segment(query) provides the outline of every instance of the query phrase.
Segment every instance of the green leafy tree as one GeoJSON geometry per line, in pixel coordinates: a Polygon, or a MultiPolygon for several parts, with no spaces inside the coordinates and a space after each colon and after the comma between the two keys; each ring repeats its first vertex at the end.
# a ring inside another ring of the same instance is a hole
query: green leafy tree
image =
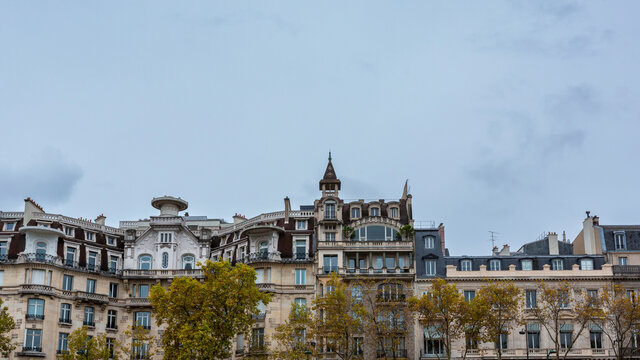
{"type": "Polygon", "coordinates": [[[316,316],[314,327],[315,331],[315,335],[320,348],[327,348],[338,357],[343,360],[350,360],[359,357],[355,349],[355,345],[354,336],[362,333],[363,329],[363,319],[365,315],[364,307],[361,302],[354,298],[352,292],[347,290],[345,283],[340,280],[334,272],[326,284],[327,291],[323,296],[319,297],[314,300],[314,308],[316,316]]]}
{"type": "Polygon", "coordinates": [[[462,359],[466,359],[469,349],[476,349],[481,338],[486,314],[491,310],[490,305],[484,301],[476,301],[474,299],[469,301],[465,301],[462,307],[460,315],[461,326],[464,330],[465,340],[464,348],[462,352],[462,359]]]}
{"type": "Polygon", "coordinates": [[[397,236],[398,239],[407,240],[411,240],[415,234],[415,229],[410,225],[405,225],[401,227],[400,227],[398,231],[397,236]]]}
{"type": "Polygon", "coordinates": [[[232,265],[228,262],[215,262],[207,261],[202,267],[204,282],[187,276],[174,279],[167,290],[157,284],[151,290],[150,299],[158,326],[165,325],[162,341],[164,352],[164,359],[179,360],[218,359],[227,358],[232,345],[232,339],[235,335],[248,333],[253,323],[252,315],[260,313],[257,305],[261,302],[267,304],[270,300],[269,294],[263,293],[255,286],[256,274],[252,267],[242,264],[232,265]]]}
{"type": "Polygon", "coordinates": [[[304,306],[293,303],[291,309],[288,319],[277,327],[273,338],[276,344],[271,353],[271,358],[277,360],[303,360],[307,359],[307,351],[311,352],[313,350],[308,340],[311,333],[311,329],[312,319],[310,311],[304,306]]]}
{"type": "Polygon", "coordinates": [[[0,355],[3,357],[9,357],[10,353],[15,349],[16,345],[11,339],[10,332],[15,326],[15,322],[13,318],[9,315],[8,307],[3,306],[3,302],[0,297],[0,355]]]}
{"type": "Polygon", "coordinates": [[[621,284],[613,284],[604,288],[599,297],[595,305],[599,310],[596,319],[606,337],[612,345],[616,359],[620,360],[633,354],[632,345],[633,337],[640,333],[640,303],[632,290],[629,294],[621,284]]]}
{"type": "Polygon", "coordinates": [[[73,331],[68,337],[68,350],[61,354],[57,354],[57,359],[62,360],[106,360],[119,357],[118,356],[115,342],[112,343],[113,349],[107,344],[106,335],[102,334],[93,338],[87,334],[87,327],[84,326],[73,331]]]}
{"type": "MultiPolygon", "coordinates": [[[[498,344],[501,335],[507,336],[510,332],[515,324],[519,322],[522,318],[522,306],[523,300],[522,291],[511,281],[490,281],[479,289],[473,301],[478,301],[482,307],[491,308],[484,315],[482,326],[481,340],[491,343],[498,344]]],[[[502,352],[500,346],[496,346],[496,350],[498,359],[502,360],[502,352]]]]}

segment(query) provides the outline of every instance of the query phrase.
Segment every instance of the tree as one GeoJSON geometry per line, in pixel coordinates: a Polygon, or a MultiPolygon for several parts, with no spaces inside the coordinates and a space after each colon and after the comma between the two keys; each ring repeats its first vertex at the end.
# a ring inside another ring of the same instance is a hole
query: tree
{"type": "Polygon", "coordinates": [[[150,299],[158,326],[165,325],[162,341],[164,352],[164,359],[179,360],[216,359],[227,358],[232,345],[232,339],[235,335],[248,333],[253,323],[252,315],[260,313],[257,305],[261,302],[267,304],[270,300],[270,295],[262,292],[255,286],[256,274],[252,267],[242,264],[232,265],[228,262],[215,262],[207,261],[202,267],[204,282],[187,276],[174,279],[167,290],[157,284],[151,289],[150,299]]]}
{"type": "Polygon", "coordinates": [[[316,339],[321,349],[325,346],[333,352],[341,359],[346,360],[350,360],[358,357],[355,347],[354,335],[361,334],[363,329],[363,318],[365,314],[364,308],[361,302],[354,298],[352,292],[347,291],[346,286],[337,276],[334,272],[326,284],[326,295],[314,299],[315,321],[314,326],[316,339]]]}
{"type": "Polygon", "coordinates": [[[410,225],[405,225],[401,227],[400,227],[397,234],[397,238],[399,239],[406,240],[410,240],[415,234],[415,229],[410,225]]]}
{"type": "Polygon", "coordinates": [[[596,317],[602,331],[611,343],[617,359],[622,359],[629,354],[633,338],[640,330],[640,305],[632,289],[628,294],[622,285],[616,284],[605,287],[598,298],[596,305],[599,311],[596,317]]]}
{"type": "Polygon", "coordinates": [[[9,333],[15,326],[15,322],[13,318],[9,315],[8,307],[3,306],[3,302],[0,297],[0,356],[5,357],[9,357],[10,353],[16,348],[16,344],[12,342],[11,337],[9,333]]]}
{"type": "Polygon", "coordinates": [[[304,306],[293,303],[291,309],[288,319],[277,327],[273,338],[277,344],[271,352],[273,360],[305,360],[307,357],[307,351],[313,350],[306,340],[311,332],[310,327],[312,320],[310,311],[304,306]]]}
{"type": "Polygon", "coordinates": [[[491,281],[480,288],[473,301],[478,301],[482,306],[492,309],[485,313],[482,323],[482,331],[480,337],[484,342],[492,342],[495,344],[498,360],[502,360],[502,352],[499,343],[501,336],[506,336],[509,334],[513,324],[522,319],[522,291],[511,281],[491,281]]]}
{"type": "MultiPolygon", "coordinates": [[[[467,309],[467,305],[462,294],[458,292],[457,288],[455,284],[449,284],[443,279],[437,278],[432,281],[430,292],[418,298],[414,297],[408,300],[412,310],[418,314],[420,322],[432,338],[441,340],[445,353],[446,359],[451,359],[453,341],[465,334],[465,322],[468,317],[466,313],[467,309]]],[[[436,352],[437,359],[441,358],[439,352],[436,352]]]]}
{"type": "Polygon", "coordinates": [[[155,353],[155,337],[149,333],[151,331],[143,326],[132,326],[124,332],[125,337],[131,341],[128,344],[122,347],[121,346],[121,351],[124,355],[124,359],[152,359],[155,353]]]}
{"type": "Polygon", "coordinates": [[[550,285],[541,280],[535,293],[535,297],[527,300],[529,304],[527,311],[530,312],[545,330],[554,346],[556,359],[566,359],[574,344],[574,339],[577,339],[582,334],[596,314],[597,309],[593,305],[589,298],[585,298],[581,292],[576,289],[572,289],[569,283],[565,281],[560,282],[555,285],[550,285]],[[561,330],[564,328],[571,328],[571,338],[563,340],[561,330]]]}
{"type": "Polygon", "coordinates": [[[87,333],[87,327],[84,326],[73,331],[67,338],[67,346],[68,350],[62,353],[57,355],[57,359],[62,360],[106,360],[114,358],[118,358],[115,341],[111,345],[107,343],[106,335],[102,334],[96,337],[89,336],[87,333]]]}
{"type": "Polygon", "coordinates": [[[462,354],[462,359],[466,359],[469,349],[476,349],[479,341],[481,338],[486,314],[491,310],[491,306],[485,301],[476,301],[473,299],[469,301],[465,301],[462,307],[460,315],[461,317],[461,326],[464,330],[465,340],[464,348],[462,354]]]}

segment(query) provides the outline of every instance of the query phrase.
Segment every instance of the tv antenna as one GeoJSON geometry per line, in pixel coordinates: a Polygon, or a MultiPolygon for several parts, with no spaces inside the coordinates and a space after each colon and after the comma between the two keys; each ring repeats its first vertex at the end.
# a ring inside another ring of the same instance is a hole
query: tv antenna
{"type": "Polygon", "coordinates": [[[495,248],[495,241],[497,237],[496,235],[500,234],[499,233],[494,231],[488,231],[490,234],[490,239],[492,243],[492,249],[495,248]]]}

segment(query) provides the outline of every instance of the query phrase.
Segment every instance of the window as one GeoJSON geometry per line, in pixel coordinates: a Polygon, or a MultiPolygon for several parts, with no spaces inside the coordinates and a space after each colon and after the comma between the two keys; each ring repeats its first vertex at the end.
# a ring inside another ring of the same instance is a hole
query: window
{"type": "Polygon", "coordinates": [[[581,260],[580,261],[580,266],[581,270],[593,270],[594,268],[592,259],[583,259],[581,260]]]}
{"type": "Polygon", "coordinates": [[[264,328],[253,328],[252,333],[250,347],[251,350],[259,350],[264,349],[264,328]]]}
{"type": "Polygon", "coordinates": [[[73,289],[73,281],[74,277],[70,275],[63,275],[62,289],[65,291],[72,291],[73,289]]]}
{"type": "Polygon", "coordinates": [[[559,293],[560,300],[559,301],[559,307],[564,309],[569,308],[570,304],[569,294],[566,292],[561,292],[563,293],[559,293]]]}
{"type": "Polygon", "coordinates": [[[46,243],[42,242],[38,242],[36,245],[36,260],[39,261],[43,261],[45,260],[47,247],[46,243]]]}
{"type": "Polygon", "coordinates": [[[146,329],[150,329],[151,324],[150,317],[151,317],[150,312],[136,312],[135,315],[135,321],[134,325],[142,327],[146,329]]]}
{"type": "Polygon", "coordinates": [[[306,307],[306,299],[304,298],[296,298],[295,301],[296,305],[300,307],[306,307]]]}
{"type": "Polygon", "coordinates": [[[107,319],[107,323],[106,328],[111,329],[117,329],[117,311],[115,310],[108,310],[107,319]]]}
{"type": "Polygon", "coordinates": [[[3,285],[4,279],[4,270],[0,270],[0,287],[4,286],[3,285]]]}
{"type": "Polygon", "coordinates": [[[264,241],[259,244],[259,252],[260,258],[267,258],[268,254],[268,242],[266,241],[264,241]]]}
{"type": "Polygon", "coordinates": [[[528,309],[532,309],[537,308],[537,294],[536,290],[526,290],[526,308],[528,309]]]}
{"type": "Polygon", "coordinates": [[[141,298],[146,298],[148,297],[149,289],[149,285],[145,284],[138,285],[139,291],[138,297],[141,298]]]}
{"type": "Polygon", "coordinates": [[[41,345],[42,337],[42,330],[31,329],[27,329],[26,332],[25,341],[23,351],[27,351],[40,352],[42,351],[41,345]]]}
{"type": "Polygon", "coordinates": [[[591,324],[590,327],[590,347],[593,349],[601,349],[602,347],[602,330],[600,326],[596,324],[591,324]]]}
{"type": "Polygon", "coordinates": [[[195,266],[195,257],[192,255],[184,255],[182,259],[182,268],[186,270],[190,270],[194,268],[195,266]]]}
{"type": "Polygon", "coordinates": [[[116,245],[116,238],[112,236],[107,236],[107,245],[114,246],[116,245]]]}
{"type": "Polygon", "coordinates": [[[305,285],[306,283],[306,269],[295,269],[295,281],[296,285],[305,285]]]}
{"type": "Polygon", "coordinates": [[[265,283],[264,270],[266,269],[260,268],[256,269],[255,268],[256,274],[256,283],[265,283]]]}
{"type": "Polygon", "coordinates": [[[0,241],[0,261],[3,261],[7,259],[8,242],[6,241],[0,241]]]}
{"type": "Polygon", "coordinates": [[[38,270],[34,269],[33,271],[32,269],[32,276],[31,283],[34,284],[45,285],[45,271],[43,270],[38,270]]]}
{"type": "Polygon", "coordinates": [[[618,260],[618,264],[622,266],[628,265],[627,264],[627,257],[619,257],[618,260]]]}
{"type": "Polygon", "coordinates": [[[466,290],[465,289],[464,294],[465,301],[469,302],[473,300],[475,296],[475,291],[473,290],[466,290]]]}
{"type": "MultiPolygon", "coordinates": [[[[502,332],[504,333],[500,333],[498,340],[495,345],[496,345],[497,348],[503,349],[507,349],[508,347],[508,332],[502,332]]],[[[504,328],[503,331],[505,330],[504,328]]]]}
{"type": "Polygon", "coordinates": [[[635,291],[631,289],[632,290],[627,290],[626,293],[627,297],[631,302],[635,302],[636,297],[635,296],[635,291]]]}
{"type": "Polygon", "coordinates": [[[148,270],[152,269],[152,257],[149,255],[141,255],[139,259],[139,269],[144,270],[148,270]]]}
{"type": "Polygon", "coordinates": [[[15,227],[15,222],[9,222],[5,223],[5,231],[14,231],[15,227]]]}
{"type": "Polygon", "coordinates": [[[527,327],[527,334],[528,348],[533,349],[539,349],[540,347],[540,325],[538,324],[528,324],[527,327]]]}
{"type": "Polygon", "coordinates": [[[441,338],[440,333],[433,325],[429,327],[424,329],[424,351],[426,355],[438,355],[443,354],[444,350],[443,342],[441,338]]]}
{"type": "Polygon", "coordinates": [[[385,268],[389,270],[395,270],[395,257],[393,256],[387,256],[385,259],[385,268]]]}
{"type": "Polygon", "coordinates": [[[61,353],[67,351],[68,351],[68,334],[66,333],[59,333],[58,344],[58,352],[61,353]]]}
{"type": "Polygon", "coordinates": [[[106,338],[106,346],[109,352],[109,357],[110,359],[115,357],[115,339],[113,338],[106,338]]]}
{"type": "Polygon", "coordinates": [[[160,242],[163,243],[171,243],[172,241],[172,233],[160,233],[160,242]]]}
{"type": "Polygon", "coordinates": [[[327,219],[336,219],[336,206],[334,202],[327,202],[325,203],[324,212],[324,218],[327,219]]]}
{"type": "Polygon", "coordinates": [[[521,270],[525,271],[532,270],[533,270],[533,261],[528,259],[521,261],[521,270]]]}
{"type": "Polygon", "coordinates": [[[306,257],[306,240],[296,240],[295,243],[295,253],[296,259],[305,259],[306,257]]]}
{"type": "Polygon", "coordinates": [[[94,251],[90,251],[88,252],[87,269],[92,271],[94,270],[97,270],[97,263],[98,253],[94,251]]]}
{"type": "Polygon", "coordinates": [[[435,246],[435,238],[432,236],[426,236],[425,238],[424,236],[425,248],[426,249],[433,249],[435,246]]]}
{"type": "Polygon", "coordinates": [[[351,218],[354,219],[360,218],[360,208],[351,208],[351,218]]]}
{"type": "Polygon", "coordinates": [[[86,288],[86,292],[89,293],[95,293],[96,291],[96,280],[92,279],[87,279],[86,288]]]}
{"type": "Polygon", "coordinates": [[[336,233],[334,232],[325,232],[325,241],[336,241],[336,233]]]}
{"type": "Polygon", "coordinates": [[[463,271],[472,271],[472,261],[470,260],[461,260],[460,265],[460,270],[463,271]]]}
{"type": "Polygon", "coordinates": [[[563,270],[563,260],[561,259],[552,259],[551,268],[553,270],[563,270]]]}
{"type": "Polygon", "coordinates": [[[362,227],[355,230],[353,240],[358,241],[392,241],[397,239],[397,230],[394,228],[381,225],[370,225],[362,227]]]}
{"type": "Polygon", "coordinates": [[[109,265],[109,270],[112,274],[117,272],[118,267],[119,257],[115,256],[110,256],[109,265]]]}
{"type": "Polygon", "coordinates": [[[357,355],[363,355],[363,348],[364,338],[362,337],[355,337],[353,338],[354,354],[357,355]]]}
{"type": "Polygon", "coordinates": [[[383,265],[383,260],[382,256],[375,256],[375,260],[374,269],[382,269],[383,265]]]}
{"type": "Polygon", "coordinates": [[[324,258],[324,270],[325,274],[328,274],[332,272],[336,272],[338,270],[337,261],[337,255],[325,255],[324,258]]]}
{"type": "Polygon", "coordinates": [[[44,320],[44,300],[42,299],[28,299],[28,307],[26,317],[26,319],[44,320]]]}
{"type": "Polygon", "coordinates": [[[306,230],[307,228],[307,221],[305,220],[297,220],[296,223],[296,229],[299,230],[306,230]]]}
{"type": "Polygon", "coordinates": [[[110,283],[109,290],[109,297],[112,298],[117,298],[118,296],[118,284],[116,283],[110,283]]]}
{"type": "Polygon", "coordinates": [[[618,250],[625,250],[626,248],[626,244],[625,233],[623,232],[615,232],[614,235],[615,249],[618,250]]]}
{"type": "Polygon", "coordinates": [[[94,320],[94,308],[89,306],[86,306],[84,310],[84,317],[83,324],[87,326],[93,326],[95,325],[94,320]]]}
{"type": "Polygon", "coordinates": [[[167,252],[163,252],[162,255],[162,267],[163,269],[167,269],[169,264],[169,256],[167,252]]]}
{"type": "Polygon", "coordinates": [[[378,286],[378,294],[379,300],[386,301],[391,301],[404,300],[403,286],[401,284],[391,283],[385,283],[387,284],[382,284],[378,286]]]}
{"type": "Polygon", "coordinates": [[[436,273],[436,261],[434,260],[425,260],[425,275],[430,276],[434,276],[436,273]]]}
{"type": "Polygon", "coordinates": [[[370,208],[370,216],[380,216],[380,209],[377,207],[374,207],[370,208]]]}
{"type": "Polygon", "coordinates": [[[76,248],[71,247],[67,247],[65,262],[67,266],[74,266],[76,250],[76,248]]]}
{"type": "Polygon", "coordinates": [[[489,268],[490,271],[497,271],[501,270],[501,265],[500,260],[492,259],[494,260],[490,260],[489,265],[490,265],[489,268]]]}
{"type": "Polygon", "coordinates": [[[133,359],[148,359],[150,354],[149,353],[149,340],[139,340],[133,339],[136,340],[136,346],[133,347],[133,359]]]}
{"type": "Polygon", "coordinates": [[[356,285],[352,287],[351,295],[354,302],[359,303],[361,303],[363,298],[363,293],[362,286],[360,285],[356,285]]]}
{"type": "Polygon", "coordinates": [[[562,349],[566,349],[570,347],[572,343],[572,331],[573,329],[572,324],[560,324],[560,345],[562,349]]]}
{"type": "Polygon", "coordinates": [[[67,226],[65,226],[64,229],[65,235],[69,237],[74,237],[74,228],[67,226]]]}
{"type": "Polygon", "coordinates": [[[261,301],[259,301],[257,305],[258,311],[259,316],[263,318],[266,313],[266,305],[261,301]]]}
{"type": "Polygon", "coordinates": [[[587,300],[590,304],[592,306],[596,304],[598,300],[598,291],[597,289],[593,289],[591,290],[587,290],[587,300]]]}
{"type": "Polygon", "coordinates": [[[399,218],[398,212],[399,214],[398,208],[392,207],[394,208],[390,208],[390,217],[393,218],[399,218]]]}
{"type": "Polygon", "coordinates": [[[62,323],[67,324],[71,324],[71,304],[67,303],[62,303],[61,305],[59,322],[62,323]]]}
{"type": "Polygon", "coordinates": [[[85,239],[89,241],[95,241],[95,234],[93,232],[85,231],[85,239]]]}

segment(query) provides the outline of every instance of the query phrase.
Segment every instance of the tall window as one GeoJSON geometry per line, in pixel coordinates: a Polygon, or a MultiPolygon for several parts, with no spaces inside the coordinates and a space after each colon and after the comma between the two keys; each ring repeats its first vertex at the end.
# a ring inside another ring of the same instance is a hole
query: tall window
{"type": "Polygon", "coordinates": [[[460,265],[460,270],[463,271],[472,271],[472,261],[470,260],[461,260],[460,265]]]}
{"type": "Polygon", "coordinates": [[[580,266],[581,270],[593,270],[594,268],[592,259],[583,259],[581,260],[580,261],[580,266]]]}
{"type": "Polygon", "coordinates": [[[46,247],[47,249],[46,243],[42,242],[38,242],[36,245],[36,259],[39,261],[43,261],[45,260],[46,252],[46,247]]]}
{"type": "Polygon", "coordinates": [[[169,255],[167,252],[163,252],[162,255],[162,267],[163,269],[167,269],[169,265],[169,255]]]}
{"type": "Polygon", "coordinates": [[[146,329],[150,329],[151,319],[151,317],[150,312],[136,312],[135,315],[135,324],[136,326],[140,326],[146,329]]]}
{"type": "Polygon", "coordinates": [[[325,232],[325,241],[330,241],[328,242],[335,241],[336,241],[336,232],[325,232]]]}
{"type": "Polygon", "coordinates": [[[596,324],[591,324],[590,327],[590,345],[592,349],[601,349],[602,347],[602,330],[600,326],[596,324]]]}
{"type": "Polygon", "coordinates": [[[336,206],[334,202],[326,202],[325,205],[324,211],[324,215],[325,219],[336,219],[336,206]]]}
{"type": "Polygon", "coordinates": [[[625,234],[623,233],[615,233],[614,235],[615,245],[615,249],[618,250],[625,250],[626,248],[626,243],[625,234]]]}
{"type": "Polygon", "coordinates": [[[469,302],[473,300],[475,297],[475,291],[473,290],[464,290],[464,295],[465,301],[469,302]]]}
{"type": "Polygon", "coordinates": [[[90,251],[88,252],[87,269],[90,270],[97,270],[97,266],[96,268],[97,263],[98,253],[94,251],[90,251]]]}
{"type": "Polygon", "coordinates": [[[491,271],[497,271],[501,270],[501,265],[500,260],[494,259],[489,261],[489,266],[490,264],[489,269],[491,271]]]}
{"type": "Polygon", "coordinates": [[[561,324],[560,327],[560,344],[562,349],[566,349],[570,347],[572,343],[572,333],[573,329],[572,324],[561,324]]]}
{"type": "Polygon", "coordinates": [[[500,348],[501,349],[507,349],[508,347],[508,330],[504,329],[502,330],[506,332],[501,332],[496,343],[496,347],[500,348]]]}
{"type": "Polygon", "coordinates": [[[425,275],[430,276],[434,276],[436,273],[436,261],[434,260],[425,260],[425,275]]]}
{"type": "Polygon", "coordinates": [[[59,322],[61,323],[70,324],[71,322],[71,304],[67,303],[62,303],[61,305],[59,322]]]}
{"type": "Polygon", "coordinates": [[[109,297],[112,298],[117,298],[118,296],[118,284],[116,283],[110,283],[109,290],[109,297]]]}
{"type": "Polygon", "coordinates": [[[141,255],[139,258],[139,269],[144,270],[150,270],[152,267],[152,257],[149,255],[141,255]]]}
{"type": "Polygon", "coordinates": [[[188,270],[190,270],[194,268],[195,262],[195,257],[192,255],[184,255],[182,259],[182,263],[183,269],[188,270]]]}
{"type": "Polygon", "coordinates": [[[160,242],[165,243],[171,243],[172,241],[172,233],[160,233],[160,242]]]}
{"type": "Polygon", "coordinates": [[[296,298],[295,301],[296,305],[300,307],[306,307],[306,299],[304,298],[296,298]]]}
{"type": "Polygon", "coordinates": [[[74,235],[74,229],[68,226],[66,226],[64,227],[65,235],[69,237],[73,237],[74,235]]]}
{"type": "Polygon", "coordinates": [[[370,208],[370,216],[380,216],[380,209],[377,207],[374,207],[370,208]]]}
{"type": "Polygon", "coordinates": [[[551,268],[553,270],[563,270],[563,260],[561,259],[552,259],[551,268]]]}
{"type": "Polygon", "coordinates": [[[67,247],[65,262],[67,266],[73,266],[75,261],[76,248],[71,247],[67,247]]]}
{"type": "Polygon", "coordinates": [[[354,219],[360,218],[360,208],[351,208],[351,218],[354,219]]]}
{"type": "Polygon", "coordinates": [[[86,290],[86,292],[91,293],[95,293],[96,291],[96,280],[92,279],[87,279],[86,290]]]}
{"type": "Polygon", "coordinates": [[[62,353],[63,352],[68,351],[68,334],[66,333],[59,333],[58,344],[58,352],[62,353]]]}
{"type": "Polygon", "coordinates": [[[147,298],[149,293],[149,285],[147,284],[142,284],[137,288],[139,288],[139,292],[138,297],[143,298],[147,298]]]}
{"type": "Polygon", "coordinates": [[[2,261],[6,260],[7,256],[8,242],[6,241],[0,241],[0,261],[2,261]]]}
{"type": "Polygon", "coordinates": [[[432,236],[427,236],[424,238],[425,244],[425,249],[433,249],[435,246],[435,238],[432,236]]]}
{"type": "Polygon", "coordinates": [[[627,257],[619,257],[618,260],[619,265],[625,266],[626,264],[627,266],[627,257]]]}
{"type": "Polygon", "coordinates": [[[38,329],[27,329],[26,334],[24,346],[24,350],[27,351],[41,352],[42,350],[41,346],[42,338],[42,330],[38,329]]]}
{"type": "Polygon", "coordinates": [[[337,255],[325,255],[323,259],[324,259],[324,272],[327,274],[332,272],[336,272],[338,270],[337,259],[337,255]]]}
{"type": "Polygon", "coordinates": [[[536,290],[526,290],[526,308],[531,309],[536,308],[537,306],[537,294],[536,290]]]}
{"type": "Polygon", "coordinates": [[[94,320],[94,308],[89,306],[86,306],[84,310],[84,315],[83,324],[87,326],[93,326],[95,325],[94,320]]]}
{"type": "Polygon", "coordinates": [[[528,324],[527,327],[528,347],[531,349],[536,349],[540,348],[540,325],[538,324],[528,324]]]}
{"type": "Polygon", "coordinates": [[[261,258],[266,258],[268,255],[268,242],[266,241],[264,241],[259,244],[259,253],[261,258]]]}
{"type": "Polygon", "coordinates": [[[296,285],[306,285],[306,269],[295,269],[295,281],[296,285]]]}
{"type": "Polygon", "coordinates": [[[306,240],[296,240],[295,242],[295,246],[296,258],[299,259],[305,259],[306,257],[306,240]]]}
{"type": "Polygon", "coordinates": [[[533,270],[533,261],[529,259],[526,259],[521,261],[521,268],[523,271],[532,270],[533,270]]]}
{"type": "Polygon", "coordinates": [[[115,273],[117,271],[118,267],[118,262],[119,258],[116,256],[110,256],[109,265],[109,270],[111,273],[115,273]]]}
{"type": "Polygon", "coordinates": [[[44,318],[44,300],[42,299],[28,299],[28,309],[26,317],[28,319],[32,319],[43,320],[44,318]]]}
{"type": "Polygon", "coordinates": [[[252,350],[259,350],[264,349],[264,328],[254,328],[252,331],[252,335],[251,339],[250,348],[252,350]]]}
{"type": "Polygon", "coordinates": [[[114,358],[115,352],[115,339],[113,338],[106,338],[106,343],[105,345],[109,352],[109,359],[114,358]]]}
{"type": "Polygon", "coordinates": [[[73,276],[69,275],[63,275],[63,279],[62,288],[64,291],[72,291],[73,289],[73,276]]]}
{"type": "Polygon", "coordinates": [[[38,270],[34,269],[33,271],[32,269],[32,274],[31,283],[34,284],[45,285],[45,271],[43,270],[38,270]]]}
{"type": "Polygon", "coordinates": [[[85,231],[85,239],[89,241],[95,241],[95,234],[93,232],[85,231]]]}
{"type": "Polygon", "coordinates": [[[109,329],[117,329],[117,311],[115,310],[108,310],[107,319],[107,326],[105,326],[109,329]]]}
{"type": "Polygon", "coordinates": [[[570,302],[569,295],[567,292],[561,292],[563,293],[559,293],[560,300],[559,301],[559,307],[562,308],[567,308],[570,306],[570,302]]]}

